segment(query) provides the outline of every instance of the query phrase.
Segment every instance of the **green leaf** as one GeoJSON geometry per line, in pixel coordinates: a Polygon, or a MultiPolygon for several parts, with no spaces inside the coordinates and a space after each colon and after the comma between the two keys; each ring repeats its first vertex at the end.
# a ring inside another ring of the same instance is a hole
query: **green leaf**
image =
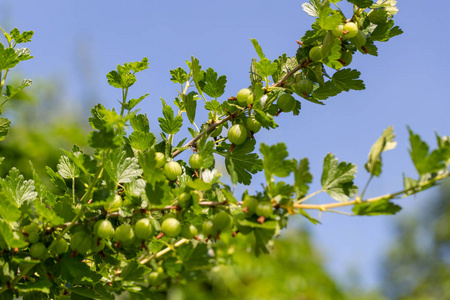
{"type": "Polygon", "coordinates": [[[261,47],[257,41],[256,39],[251,39],[251,41],[258,55],[261,60],[265,58],[266,58],[266,57],[263,52],[261,47]]]}
{"type": "Polygon", "coordinates": [[[440,149],[436,149],[429,153],[429,147],[426,142],[422,141],[419,135],[413,133],[412,129],[408,129],[410,136],[410,145],[411,149],[409,151],[412,160],[417,171],[421,176],[430,173],[434,173],[440,170],[445,168],[445,155],[440,149]]]}
{"type": "Polygon", "coordinates": [[[263,156],[263,166],[267,181],[270,181],[272,176],[286,177],[294,170],[295,166],[295,162],[291,160],[287,160],[288,154],[286,146],[284,143],[281,143],[271,146],[261,143],[260,147],[260,151],[263,156]]]}
{"type": "Polygon", "coordinates": [[[256,109],[252,110],[254,111],[255,118],[261,125],[263,127],[267,129],[272,128],[277,128],[278,126],[273,117],[273,116],[268,113],[267,113],[260,109],[256,109]]]}
{"type": "Polygon", "coordinates": [[[19,62],[22,61],[28,60],[33,58],[33,56],[31,56],[31,53],[29,49],[27,48],[20,48],[15,50],[16,55],[19,62]]]}
{"type": "Polygon", "coordinates": [[[192,56],[191,57],[191,62],[188,64],[192,74],[194,81],[196,87],[198,91],[202,96],[204,94],[200,85],[200,82],[203,78],[203,73],[201,69],[201,66],[198,59],[192,56]]]}
{"type": "Polygon", "coordinates": [[[50,290],[53,285],[53,284],[49,279],[45,278],[41,279],[39,279],[33,282],[28,282],[25,284],[19,284],[17,285],[17,289],[22,293],[41,292],[39,293],[49,294],[50,290]]]}
{"type": "Polygon", "coordinates": [[[303,158],[297,165],[297,160],[294,160],[295,169],[294,170],[294,174],[295,182],[294,186],[296,194],[298,199],[302,197],[307,194],[307,193],[309,189],[308,183],[309,185],[312,181],[312,177],[313,178],[310,172],[309,171],[309,162],[307,158],[303,158]]]}
{"type": "Polygon", "coordinates": [[[22,248],[26,246],[28,243],[24,240],[23,235],[13,231],[6,221],[0,219],[0,241],[2,238],[4,242],[11,248],[22,248]]]}
{"type": "Polygon", "coordinates": [[[172,76],[170,80],[174,82],[175,83],[183,84],[187,81],[188,77],[186,72],[183,68],[179,67],[177,69],[171,70],[170,69],[170,73],[172,76]]]}
{"type": "Polygon", "coordinates": [[[323,171],[321,181],[322,186],[323,190],[329,194],[333,198],[341,202],[346,201],[356,193],[357,188],[353,182],[357,169],[356,165],[350,163],[342,162],[338,163],[338,161],[333,154],[329,153],[324,159],[323,171]]]}
{"type": "Polygon", "coordinates": [[[355,204],[352,210],[356,215],[374,216],[375,215],[391,215],[395,214],[401,210],[400,206],[390,202],[389,197],[375,202],[363,202],[355,204]]]}
{"type": "Polygon", "coordinates": [[[367,8],[373,5],[374,4],[372,0],[349,0],[347,1],[359,7],[360,8],[367,8]]]}
{"type": "Polygon", "coordinates": [[[303,10],[309,15],[313,17],[319,17],[319,9],[321,4],[321,0],[310,0],[309,3],[303,3],[302,6],[303,10]]]}
{"type": "Polygon", "coordinates": [[[15,202],[2,194],[0,194],[2,198],[0,208],[0,216],[5,220],[9,222],[15,222],[19,220],[21,216],[21,212],[18,205],[15,202]]]}
{"type": "Polygon", "coordinates": [[[135,131],[139,131],[143,132],[148,133],[150,129],[149,125],[149,121],[147,117],[147,114],[143,115],[144,114],[140,114],[133,116],[130,120],[130,124],[135,131]]]}
{"type": "Polygon", "coordinates": [[[120,183],[127,183],[132,181],[141,175],[142,171],[139,166],[138,161],[135,157],[127,157],[126,152],[119,149],[110,152],[109,159],[106,160],[104,167],[110,178],[116,185],[120,183]]]}
{"type": "Polygon", "coordinates": [[[254,86],[258,83],[261,82],[262,77],[259,75],[256,67],[257,61],[257,59],[253,58],[252,59],[250,67],[250,77],[251,85],[254,86]]]}
{"type": "Polygon", "coordinates": [[[0,70],[6,70],[15,67],[20,61],[18,58],[17,54],[13,48],[7,48],[5,49],[3,45],[0,42],[0,70]]]}
{"type": "Polygon", "coordinates": [[[10,31],[10,36],[15,40],[17,44],[31,42],[32,37],[34,33],[33,31],[25,31],[22,33],[16,28],[14,28],[14,29],[10,31]]]}
{"type": "Polygon", "coordinates": [[[268,246],[268,242],[273,239],[273,235],[275,234],[275,229],[268,229],[256,228],[254,229],[255,241],[255,255],[258,256],[264,253],[267,254],[269,253],[268,246]]]}
{"type": "Polygon", "coordinates": [[[184,99],[184,105],[189,121],[193,124],[195,120],[196,111],[198,96],[199,95],[195,92],[191,92],[185,96],[184,99]]]}
{"type": "Polygon", "coordinates": [[[147,183],[145,189],[147,197],[151,206],[156,207],[164,207],[170,205],[173,199],[173,197],[171,193],[171,190],[166,180],[165,177],[163,181],[158,181],[153,184],[149,183],[147,183]]]}
{"type": "Polygon", "coordinates": [[[129,137],[131,147],[134,149],[142,151],[149,149],[156,145],[157,141],[156,138],[153,133],[140,131],[134,131],[129,137]]]}
{"type": "Polygon", "coordinates": [[[37,198],[37,194],[35,190],[34,181],[30,179],[31,180],[24,180],[24,176],[20,174],[19,170],[13,167],[10,171],[8,176],[4,179],[0,179],[0,183],[6,196],[11,200],[15,202],[19,207],[24,203],[29,203],[33,200],[37,198]]]}
{"type": "Polygon", "coordinates": [[[30,86],[32,83],[32,81],[28,79],[24,79],[21,84],[21,85],[17,87],[17,88],[11,85],[7,85],[6,88],[6,94],[8,99],[10,99],[14,97],[16,95],[22,90],[26,87],[30,86]]]}
{"type": "Polygon", "coordinates": [[[38,216],[47,222],[54,226],[56,226],[60,225],[64,223],[64,219],[58,216],[54,210],[50,207],[49,206],[48,208],[46,204],[40,202],[39,200],[35,200],[33,203],[36,212],[38,216]]]}
{"type": "Polygon", "coordinates": [[[136,99],[131,99],[126,103],[124,104],[124,108],[128,110],[131,110],[142,101],[149,95],[148,93],[136,99]]]}
{"type": "Polygon", "coordinates": [[[10,120],[6,118],[0,118],[0,138],[6,136],[8,132],[10,125],[10,120]]]}
{"type": "Polygon", "coordinates": [[[335,83],[331,80],[324,83],[325,84],[313,91],[312,97],[321,100],[325,100],[329,98],[330,97],[335,96],[340,93],[341,93],[342,90],[337,87],[335,83]]]}
{"type": "Polygon", "coordinates": [[[317,21],[319,26],[324,30],[332,30],[342,23],[342,16],[336,11],[332,12],[334,11],[329,7],[329,3],[328,6],[323,7],[320,11],[319,13],[319,17],[317,21]]]}
{"type": "Polygon", "coordinates": [[[122,145],[123,144],[123,140],[121,136],[117,136],[112,128],[106,128],[99,131],[94,131],[89,134],[88,141],[89,145],[94,148],[109,149],[113,149],[118,147],[122,145]]]}
{"type": "Polygon", "coordinates": [[[333,74],[332,79],[336,86],[340,89],[344,91],[349,91],[350,89],[357,90],[361,90],[365,89],[365,86],[362,80],[358,79],[361,74],[359,71],[352,69],[342,69],[333,74]]]}
{"type": "Polygon", "coordinates": [[[182,125],[183,118],[180,116],[176,116],[175,118],[173,110],[170,106],[166,104],[164,100],[161,98],[163,106],[163,112],[164,118],[160,117],[159,116],[158,120],[160,124],[160,128],[166,133],[169,134],[173,134],[177,133],[180,129],[182,125]]]}
{"type": "Polygon", "coordinates": [[[132,62],[129,63],[131,70],[135,73],[140,72],[149,68],[149,64],[148,59],[149,58],[145,57],[140,61],[132,62]]]}
{"type": "Polygon", "coordinates": [[[132,260],[127,263],[127,264],[123,269],[121,275],[122,279],[125,281],[142,281],[145,275],[151,272],[151,269],[141,264],[137,261],[136,260],[132,260]]]}
{"type": "Polygon", "coordinates": [[[156,165],[155,151],[153,150],[152,150],[147,152],[139,153],[139,164],[143,170],[144,176],[147,182],[153,184],[158,181],[163,181],[166,179],[161,170],[161,168],[157,168],[156,165]]]}
{"type": "Polygon", "coordinates": [[[382,162],[381,155],[382,152],[394,149],[397,143],[394,141],[395,135],[394,135],[392,126],[390,126],[385,130],[384,130],[382,135],[373,145],[369,153],[368,160],[365,166],[366,170],[370,173],[375,176],[379,176],[381,173],[382,162]]]}
{"type": "Polygon", "coordinates": [[[208,101],[205,105],[205,108],[206,110],[215,112],[219,114],[223,114],[224,110],[222,108],[221,104],[216,100],[210,100],[212,101],[208,101]]]}
{"type": "Polygon", "coordinates": [[[64,180],[60,174],[56,172],[53,171],[50,167],[46,166],[46,171],[50,178],[50,180],[55,186],[63,191],[65,191],[67,190],[67,186],[64,180]]]}
{"type": "Polygon", "coordinates": [[[206,191],[210,190],[212,186],[210,185],[212,184],[207,183],[200,179],[196,179],[193,181],[189,181],[187,185],[191,188],[195,190],[206,191]]]}
{"type": "Polygon", "coordinates": [[[379,24],[371,34],[370,39],[374,41],[379,41],[384,42],[395,36],[402,34],[403,32],[398,26],[394,26],[394,21],[390,19],[387,23],[383,24],[379,24]]]}
{"type": "Polygon", "coordinates": [[[250,140],[241,145],[235,148],[232,152],[233,153],[227,152],[221,154],[225,157],[225,164],[228,172],[231,177],[233,183],[235,184],[238,182],[247,185],[251,184],[251,174],[255,174],[259,171],[263,171],[263,165],[261,160],[256,153],[250,153],[254,150],[256,141],[254,140],[250,140]]]}
{"type": "Polygon", "coordinates": [[[58,172],[63,178],[68,179],[73,179],[78,177],[79,175],[79,171],[70,159],[66,156],[62,156],[59,160],[59,164],[57,164],[57,168],[58,172]]]}
{"type": "Polygon", "coordinates": [[[263,77],[267,77],[270,76],[276,72],[278,68],[278,64],[276,62],[272,62],[268,59],[267,58],[263,58],[257,63],[255,65],[259,75],[263,77]]]}
{"type": "Polygon", "coordinates": [[[204,79],[206,83],[203,87],[203,91],[209,96],[217,99],[218,98],[223,95],[227,81],[225,74],[219,77],[218,77],[217,73],[211,68],[208,68],[205,74],[204,75],[204,79]]]}

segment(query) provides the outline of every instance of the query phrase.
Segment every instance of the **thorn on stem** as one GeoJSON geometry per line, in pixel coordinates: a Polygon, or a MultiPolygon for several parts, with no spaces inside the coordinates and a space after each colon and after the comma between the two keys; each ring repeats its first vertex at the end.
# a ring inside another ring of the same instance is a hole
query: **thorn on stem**
{"type": "Polygon", "coordinates": [[[163,232],[159,233],[156,237],[156,239],[161,239],[164,235],[164,233],[163,232]]]}

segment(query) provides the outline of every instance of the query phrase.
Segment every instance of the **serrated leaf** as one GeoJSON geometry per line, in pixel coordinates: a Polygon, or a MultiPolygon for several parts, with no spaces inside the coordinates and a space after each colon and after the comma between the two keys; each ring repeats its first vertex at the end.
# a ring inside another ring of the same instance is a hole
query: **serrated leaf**
{"type": "Polygon", "coordinates": [[[6,70],[14,67],[20,62],[14,49],[12,48],[4,48],[4,47],[0,42],[0,70],[6,70]]]}
{"type": "Polygon", "coordinates": [[[270,76],[276,72],[278,68],[278,64],[276,62],[272,62],[268,59],[266,58],[262,58],[259,63],[258,61],[255,65],[259,75],[263,77],[267,77],[270,76]]]}
{"type": "Polygon", "coordinates": [[[121,275],[122,279],[125,281],[142,281],[144,276],[152,271],[151,270],[151,269],[141,264],[135,260],[130,260],[127,264],[123,269],[121,275]]]}
{"type": "Polygon", "coordinates": [[[335,12],[330,8],[328,3],[328,6],[323,7],[320,11],[319,13],[319,17],[317,21],[319,26],[324,30],[332,30],[342,23],[342,17],[339,13],[335,12]]]}
{"type": "Polygon", "coordinates": [[[189,121],[193,124],[195,120],[196,111],[198,95],[196,92],[191,92],[185,96],[184,99],[184,105],[189,121]]]}
{"type": "Polygon", "coordinates": [[[18,206],[14,201],[7,197],[4,197],[4,195],[0,194],[1,198],[0,203],[0,216],[5,220],[9,222],[15,222],[19,220],[21,216],[21,212],[18,206]]]}
{"type": "Polygon", "coordinates": [[[265,58],[266,58],[266,57],[263,52],[261,47],[257,41],[256,39],[251,39],[251,41],[258,55],[261,60],[265,58]]]}
{"type": "Polygon", "coordinates": [[[395,135],[394,135],[392,126],[390,126],[385,130],[384,130],[382,135],[373,145],[369,153],[368,160],[365,166],[366,170],[370,173],[375,176],[379,176],[381,172],[382,163],[381,154],[382,152],[394,149],[397,143],[394,141],[395,135]]]}
{"type": "Polygon", "coordinates": [[[194,83],[198,91],[202,96],[204,94],[200,85],[200,82],[203,78],[203,74],[201,68],[201,66],[198,59],[192,56],[191,55],[191,60],[190,64],[188,64],[192,75],[193,77],[194,83]]]}
{"type": "Polygon", "coordinates": [[[214,99],[210,101],[209,101],[205,104],[205,108],[206,110],[215,112],[219,114],[222,114],[224,112],[221,106],[220,102],[214,99]]]}
{"type": "Polygon", "coordinates": [[[136,131],[129,136],[130,146],[134,149],[142,151],[149,149],[156,145],[157,140],[153,133],[150,132],[136,131]]]}
{"type": "Polygon", "coordinates": [[[27,243],[24,239],[22,234],[19,235],[19,234],[13,231],[6,221],[0,219],[0,239],[4,239],[2,240],[11,248],[21,248],[26,247],[27,243]]]}
{"type": "Polygon", "coordinates": [[[297,165],[297,161],[295,159],[294,162],[295,167],[294,172],[295,183],[294,185],[295,191],[298,199],[302,197],[307,194],[307,193],[309,189],[308,183],[309,185],[312,181],[312,177],[313,178],[310,172],[309,171],[309,162],[307,158],[303,158],[297,165]]]}
{"type": "Polygon", "coordinates": [[[210,190],[212,186],[210,185],[212,184],[207,183],[200,179],[196,179],[192,181],[189,181],[187,185],[191,188],[195,190],[206,191],[210,190]]]}
{"type": "Polygon", "coordinates": [[[111,152],[108,159],[106,161],[104,167],[110,178],[116,185],[120,183],[127,183],[132,181],[141,175],[142,171],[139,166],[138,161],[135,157],[127,157],[126,152],[119,149],[111,152]]]}
{"type": "Polygon", "coordinates": [[[54,210],[50,207],[42,203],[38,200],[35,200],[33,203],[35,210],[39,217],[40,218],[41,218],[46,222],[50,223],[51,225],[56,226],[60,225],[64,223],[64,219],[58,216],[54,210]]]}
{"type": "Polygon", "coordinates": [[[166,179],[163,180],[165,181],[158,181],[153,184],[149,183],[147,183],[145,189],[147,197],[151,206],[156,207],[164,207],[170,205],[173,199],[173,197],[171,193],[171,190],[168,184],[166,179]]]}
{"type": "Polygon", "coordinates": [[[6,86],[6,94],[8,99],[10,99],[14,97],[16,95],[22,90],[26,87],[30,86],[32,83],[32,81],[28,79],[24,79],[21,84],[20,86],[16,87],[9,85],[6,86]]]}
{"type": "Polygon", "coordinates": [[[187,81],[188,77],[186,72],[183,68],[179,67],[177,69],[171,70],[170,69],[170,73],[172,76],[170,80],[174,82],[175,83],[183,84],[187,81]]]}
{"type": "Polygon", "coordinates": [[[303,10],[309,15],[313,17],[319,17],[319,8],[321,4],[321,1],[319,0],[310,0],[309,3],[303,3],[302,6],[303,10]]]}
{"type": "Polygon", "coordinates": [[[359,71],[352,69],[342,69],[333,74],[332,79],[336,86],[340,89],[344,91],[349,91],[350,89],[357,90],[361,90],[365,89],[365,86],[362,80],[359,79],[359,78],[361,74],[359,71]]]}
{"type": "Polygon", "coordinates": [[[149,122],[147,115],[147,114],[140,114],[133,116],[130,120],[130,124],[135,131],[139,131],[143,132],[148,133],[150,129],[149,122]]]}
{"type": "Polygon", "coordinates": [[[0,137],[2,137],[6,136],[9,130],[10,124],[11,121],[9,119],[5,118],[0,118],[0,137]]]}
{"type": "Polygon", "coordinates": [[[204,81],[206,81],[206,83],[203,87],[203,92],[207,94],[209,96],[217,99],[218,98],[223,95],[227,81],[225,74],[219,77],[218,78],[218,74],[211,68],[208,68],[204,75],[204,81]]]}
{"type": "Polygon", "coordinates": [[[412,160],[417,171],[421,176],[430,173],[434,173],[440,170],[445,168],[445,161],[446,161],[444,153],[440,149],[436,149],[429,153],[429,147],[426,142],[423,141],[420,136],[416,134],[409,128],[410,139],[410,148],[409,152],[412,160]]]}
{"type": "Polygon", "coordinates": [[[113,149],[118,147],[122,145],[123,143],[123,139],[121,136],[117,136],[112,128],[105,128],[99,131],[94,131],[90,133],[88,139],[88,143],[91,147],[95,148],[108,149],[113,149]]]}
{"type": "Polygon", "coordinates": [[[31,42],[32,37],[34,33],[33,31],[25,31],[21,33],[20,32],[17,28],[15,28],[10,31],[10,35],[18,44],[20,43],[24,43],[31,42]]]}
{"type": "Polygon", "coordinates": [[[256,66],[257,60],[256,58],[252,58],[250,68],[250,77],[251,85],[254,86],[258,83],[261,82],[262,78],[258,73],[256,66]]]}
{"type": "Polygon", "coordinates": [[[53,171],[50,167],[46,166],[46,171],[50,178],[50,180],[55,186],[63,191],[65,191],[67,190],[67,186],[64,180],[61,175],[57,172],[53,171]]]}
{"type": "Polygon", "coordinates": [[[394,26],[394,22],[393,20],[389,20],[389,21],[383,24],[379,24],[371,34],[370,39],[374,41],[379,41],[384,42],[395,36],[402,34],[403,32],[398,26],[394,26]]]}
{"type": "Polygon", "coordinates": [[[147,152],[139,153],[139,165],[140,165],[142,169],[144,174],[143,175],[147,182],[152,183],[152,184],[158,181],[163,181],[166,179],[162,172],[161,173],[161,168],[157,168],[156,165],[156,161],[155,152],[156,151],[152,150],[147,152]]]}
{"type": "Polygon", "coordinates": [[[63,178],[68,179],[73,179],[78,177],[79,175],[79,171],[70,159],[66,156],[61,156],[57,165],[57,168],[58,172],[63,178]]]}
{"type": "Polygon", "coordinates": [[[1,185],[6,196],[13,200],[19,207],[24,203],[28,203],[37,198],[37,194],[35,190],[34,181],[32,180],[24,180],[24,176],[20,174],[19,170],[13,167],[5,179],[0,179],[1,185]]]}
{"type": "Polygon", "coordinates": [[[333,154],[329,153],[324,159],[323,170],[321,181],[322,186],[323,190],[329,194],[333,198],[337,200],[342,202],[346,201],[356,193],[357,188],[353,182],[357,169],[356,165],[350,163],[342,162],[339,163],[337,158],[333,154]]]}
{"type": "Polygon", "coordinates": [[[142,101],[149,95],[148,93],[136,99],[134,98],[129,100],[124,106],[125,109],[130,110],[131,110],[142,101]]]}
{"type": "Polygon", "coordinates": [[[360,8],[367,8],[373,5],[374,4],[372,0],[349,0],[347,1],[359,7],[360,8]]]}
{"type": "Polygon", "coordinates": [[[255,118],[261,125],[263,127],[267,129],[272,128],[277,128],[278,126],[273,117],[273,116],[268,113],[267,113],[260,109],[253,109],[255,118]]]}
{"type": "Polygon", "coordinates": [[[330,97],[335,96],[340,93],[341,93],[341,91],[332,80],[325,82],[324,85],[323,85],[318,88],[313,92],[312,97],[321,100],[325,100],[329,98],[330,97]]]}
{"type": "Polygon", "coordinates": [[[183,118],[180,116],[176,116],[175,118],[173,110],[169,105],[167,105],[163,99],[161,99],[163,104],[163,112],[164,118],[160,117],[159,116],[158,120],[160,124],[160,128],[166,133],[169,134],[173,134],[177,133],[180,129],[182,125],[183,118]]]}
{"type": "Polygon", "coordinates": [[[290,160],[287,160],[288,154],[286,146],[283,142],[275,145],[269,146],[263,143],[260,146],[260,151],[263,156],[263,166],[267,181],[270,181],[272,176],[286,177],[294,170],[295,166],[294,161],[290,160]]]}
{"type": "Polygon", "coordinates": [[[225,157],[225,162],[226,168],[234,184],[238,182],[247,185],[251,184],[251,174],[255,174],[259,171],[263,171],[263,165],[261,160],[256,153],[250,153],[254,150],[256,141],[254,140],[250,140],[241,145],[237,147],[231,152],[222,153],[225,157]]]}
{"type": "Polygon", "coordinates": [[[389,197],[375,202],[363,202],[355,204],[352,210],[355,215],[375,216],[376,215],[391,215],[395,214],[401,210],[400,206],[390,202],[389,197]]]}

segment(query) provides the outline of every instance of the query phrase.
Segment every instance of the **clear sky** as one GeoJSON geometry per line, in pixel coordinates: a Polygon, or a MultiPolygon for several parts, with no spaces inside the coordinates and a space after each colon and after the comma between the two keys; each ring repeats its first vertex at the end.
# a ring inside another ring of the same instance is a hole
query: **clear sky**
{"type": "MultiPolygon", "coordinates": [[[[251,58],[257,56],[249,39],[256,38],[269,58],[274,59],[284,52],[293,57],[298,47],[296,43],[314,20],[300,9],[303,1],[292,0],[274,1],[263,0],[235,1],[178,1],[98,0],[94,1],[28,0],[17,1],[3,0],[0,4],[0,25],[6,29],[35,30],[35,35],[30,47],[35,58],[22,64],[21,71],[29,78],[57,78],[65,84],[67,93],[60,98],[78,100],[94,95],[94,103],[100,102],[109,107],[116,106],[121,92],[108,86],[105,75],[118,64],[149,57],[150,69],[138,74],[138,82],[130,92],[133,98],[149,92],[151,94],[139,107],[149,115],[151,129],[159,131],[157,120],[161,106],[160,97],[170,100],[174,98],[177,86],[170,81],[169,70],[182,66],[193,54],[204,68],[213,67],[219,75],[227,75],[228,85],[222,100],[236,94],[238,90],[249,85],[249,66],[251,58]]],[[[361,71],[367,90],[341,94],[328,100],[326,106],[320,106],[304,101],[300,117],[284,116],[278,120],[281,128],[275,131],[263,131],[257,135],[257,140],[269,144],[286,143],[291,156],[296,158],[309,157],[315,179],[310,191],[318,190],[323,157],[330,151],[340,159],[356,163],[360,170],[357,184],[363,186],[368,177],[363,168],[370,147],[386,127],[393,124],[398,143],[397,149],[386,153],[384,174],[373,182],[367,193],[369,197],[402,189],[402,172],[410,176],[416,176],[407,152],[408,140],[406,125],[421,134],[430,144],[435,145],[434,132],[450,135],[449,73],[450,61],[447,54],[450,44],[448,33],[450,2],[442,0],[436,1],[400,0],[396,23],[406,32],[387,43],[379,44],[379,57],[356,55],[351,66],[361,71]]],[[[322,225],[313,227],[315,241],[327,259],[327,266],[341,281],[346,279],[348,266],[353,266],[362,272],[362,283],[376,287],[380,261],[392,237],[392,225],[395,220],[422,207],[431,192],[401,201],[406,209],[394,217],[349,217],[328,213],[321,216],[322,225]]],[[[264,177],[259,175],[250,189],[258,189],[264,177]]],[[[322,194],[317,200],[324,202],[333,200],[322,194]]],[[[237,191],[241,192],[244,188],[238,186],[237,191]]]]}

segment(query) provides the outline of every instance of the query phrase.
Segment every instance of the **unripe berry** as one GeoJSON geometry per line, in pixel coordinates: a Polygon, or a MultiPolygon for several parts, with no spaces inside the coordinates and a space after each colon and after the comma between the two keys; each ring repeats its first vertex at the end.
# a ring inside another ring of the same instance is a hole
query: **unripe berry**
{"type": "Polygon", "coordinates": [[[179,235],[181,231],[181,224],[177,219],[173,218],[168,218],[164,220],[161,226],[161,230],[164,234],[165,236],[173,238],[179,235]]]}
{"type": "Polygon", "coordinates": [[[247,138],[247,133],[248,135],[246,128],[241,124],[235,124],[229,129],[228,134],[228,138],[230,142],[236,145],[240,145],[244,143],[245,142],[247,138]]]}
{"type": "Polygon", "coordinates": [[[164,165],[163,172],[167,178],[168,180],[173,181],[177,180],[178,176],[180,176],[182,173],[182,169],[179,163],[175,161],[172,161],[168,162],[164,165]]]}
{"type": "Polygon", "coordinates": [[[143,240],[147,240],[151,238],[152,238],[155,233],[155,230],[153,226],[152,221],[148,218],[143,218],[136,222],[135,226],[134,227],[134,232],[137,238],[143,240]]]}
{"type": "Polygon", "coordinates": [[[106,220],[100,220],[95,223],[94,228],[94,234],[99,237],[102,238],[106,239],[110,239],[114,236],[114,232],[115,232],[114,228],[110,221],[105,219],[106,220]]]}
{"type": "Polygon", "coordinates": [[[251,90],[247,89],[249,88],[243,88],[245,89],[241,89],[237,94],[236,98],[239,105],[245,107],[253,103],[253,96],[251,90]]]}

